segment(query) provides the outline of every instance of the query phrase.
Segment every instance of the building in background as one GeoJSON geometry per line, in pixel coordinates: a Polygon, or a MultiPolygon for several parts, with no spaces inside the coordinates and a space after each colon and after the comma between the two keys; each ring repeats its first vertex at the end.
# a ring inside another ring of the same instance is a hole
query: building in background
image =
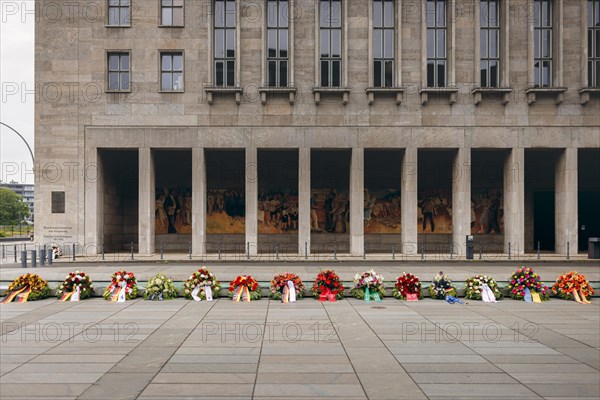
{"type": "Polygon", "coordinates": [[[34,222],[34,185],[28,184],[19,183],[12,181],[9,183],[0,183],[0,187],[9,189],[19,195],[23,197],[23,201],[28,205],[30,212],[30,216],[28,217],[28,221],[34,222]]]}

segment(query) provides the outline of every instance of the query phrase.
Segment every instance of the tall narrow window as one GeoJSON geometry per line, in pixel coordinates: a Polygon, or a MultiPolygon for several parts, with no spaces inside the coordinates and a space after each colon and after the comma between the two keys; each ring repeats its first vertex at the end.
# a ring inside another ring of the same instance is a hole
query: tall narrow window
{"type": "Polygon", "coordinates": [[[373,76],[374,80],[373,87],[392,87],[394,84],[394,41],[395,23],[394,0],[373,0],[373,76]]]}
{"type": "Polygon", "coordinates": [[[128,52],[112,52],[107,54],[108,62],[108,91],[130,91],[130,58],[128,52]]]}
{"type": "Polygon", "coordinates": [[[500,23],[499,0],[481,0],[480,29],[480,68],[481,86],[492,88],[499,86],[500,78],[500,54],[499,50],[500,40],[500,23]]]}
{"type": "Polygon", "coordinates": [[[445,87],[447,81],[446,77],[447,73],[447,5],[445,0],[427,0],[426,9],[427,37],[427,87],[445,87]]]}
{"type": "Polygon", "coordinates": [[[553,17],[552,0],[534,0],[534,13],[533,17],[534,27],[534,87],[548,87],[552,86],[553,62],[553,52],[552,50],[553,42],[552,38],[553,34],[553,17]]]}
{"type": "Polygon", "coordinates": [[[289,43],[288,31],[289,27],[289,11],[288,0],[268,0],[267,9],[267,45],[268,51],[267,58],[268,80],[268,86],[275,87],[284,87],[288,86],[289,43]]]}
{"type": "Polygon", "coordinates": [[[216,86],[235,86],[236,40],[236,7],[235,0],[214,0],[214,82],[216,86]]]}
{"type": "Polygon", "coordinates": [[[320,0],[320,85],[323,87],[341,87],[342,65],[342,9],[341,0],[320,0]]]}
{"type": "Polygon", "coordinates": [[[183,91],[184,87],[183,72],[183,54],[180,52],[170,52],[166,53],[161,53],[161,91],[183,91]]]}
{"type": "Polygon", "coordinates": [[[131,5],[130,0],[108,0],[108,25],[115,26],[129,26],[130,24],[131,9],[130,7],[131,5]]]}
{"type": "Polygon", "coordinates": [[[161,26],[184,26],[184,9],[183,11],[184,4],[184,0],[161,0],[161,26]]]}
{"type": "Polygon", "coordinates": [[[588,0],[588,86],[597,88],[600,87],[600,0],[588,0]]]}

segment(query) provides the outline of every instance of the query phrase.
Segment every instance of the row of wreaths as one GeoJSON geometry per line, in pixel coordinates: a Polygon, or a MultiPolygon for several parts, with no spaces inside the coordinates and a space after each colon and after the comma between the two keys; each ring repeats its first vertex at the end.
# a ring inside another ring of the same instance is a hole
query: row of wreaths
{"type": "MultiPolygon", "coordinates": [[[[551,293],[563,299],[585,302],[594,294],[594,290],[584,275],[572,271],[559,276],[551,288],[546,286],[532,268],[522,267],[516,270],[509,279],[508,292],[513,299],[522,300],[532,293],[543,301],[548,300],[551,293]]],[[[9,287],[1,303],[33,301],[49,297],[50,293],[48,283],[36,274],[25,274],[14,280],[9,287]]],[[[199,268],[184,282],[182,293],[183,297],[199,301],[219,297],[222,287],[214,274],[206,268],[199,268]]],[[[86,299],[94,294],[94,285],[89,275],[81,271],[67,273],[65,279],[56,289],[56,296],[62,301],[86,299]]],[[[305,285],[297,274],[286,272],[278,274],[271,280],[268,294],[270,298],[287,302],[302,298],[305,293],[305,285]]],[[[383,277],[372,269],[355,275],[350,294],[356,298],[368,300],[373,299],[378,300],[387,295],[383,277]]],[[[138,285],[134,273],[122,270],[112,274],[110,285],[104,291],[104,299],[112,301],[125,301],[138,297],[138,285]]],[[[323,270],[317,276],[312,286],[311,295],[322,301],[335,301],[344,297],[345,287],[336,272],[331,270],[323,270]]],[[[494,278],[482,275],[475,275],[465,281],[465,299],[478,300],[485,300],[486,293],[492,293],[497,300],[503,296],[494,278]]],[[[178,297],[180,293],[175,286],[173,279],[162,274],[157,274],[147,282],[143,295],[147,300],[166,300],[178,297]]],[[[236,301],[250,301],[260,299],[263,295],[259,284],[252,276],[242,275],[231,281],[228,288],[229,296],[236,301]]],[[[413,300],[423,298],[422,283],[419,278],[409,273],[403,273],[396,281],[392,289],[392,297],[413,300]]],[[[433,279],[427,289],[431,298],[438,299],[454,298],[457,293],[450,278],[441,271],[433,279]]]]}

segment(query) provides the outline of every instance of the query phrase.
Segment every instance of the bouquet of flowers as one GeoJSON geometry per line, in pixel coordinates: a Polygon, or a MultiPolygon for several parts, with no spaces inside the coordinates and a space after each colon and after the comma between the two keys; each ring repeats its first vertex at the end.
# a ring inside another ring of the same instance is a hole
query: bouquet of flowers
{"type": "Polygon", "coordinates": [[[18,303],[22,303],[28,301],[34,301],[46,298],[50,296],[50,290],[46,281],[36,274],[26,274],[18,277],[9,285],[4,298],[0,303],[1,304],[9,303],[13,300],[18,303]]]}
{"type": "Polygon", "coordinates": [[[482,275],[476,275],[465,280],[465,298],[468,299],[478,300],[482,300],[482,287],[485,283],[491,290],[496,298],[497,299],[502,298],[502,294],[498,288],[496,281],[492,278],[482,275]]]}
{"type": "Polygon", "coordinates": [[[541,301],[545,301],[549,300],[549,288],[541,282],[538,274],[531,268],[520,267],[514,272],[509,280],[510,283],[508,287],[511,297],[518,300],[524,300],[526,293],[525,289],[529,289],[529,291],[538,293],[541,301]]]}
{"type": "Polygon", "coordinates": [[[392,294],[395,298],[405,300],[407,299],[407,295],[412,294],[416,294],[418,298],[422,298],[421,285],[419,278],[412,274],[403,272],[403,275],[399,276],[393,290],[392,294]]]}
{"type": "Polygon", "coordinates": [[[284,272],[286,273],[281,273],[274,276],[270,283],[269,297],[275,300],[282,300],[282,295],[286,287],[288,287],[288,282],[291,281],[294,286],[297,300],[303,297],[304,284],[298,275],[290,272],[284,272]]]}
{"type": "Polygon", "coordinates": [[[135,276],[132,272],[128,272],[123,269],[112,274],[111,284],[106,289],[103,295],[104,299],[117,302],[119,293],[123,288],[125,291],[125,298],[128,300],[135,299],[138,294],[137,281],[135,276]]]}
{"type": "Polygon", "coordinates": [[[350,293],[356,298],[368,301],[373,297],[376,300],[381,300],[387,293],[384,287],[384,278],[372,269],[361,274],[356,274],[354,278],[354,285],[350,293]]]}
{"type": "Polygon", "coordinates": [[[452,285],[452,281],[447,275],[440,271],[433,279],[430,286],[428,288],[429,294],[431,298],[444,300],[447,296],[451,296],[456,297],[457,291],[452,285]]]}
{"type": "Polygon", "coordinates": [[[56,295],[59,300],[66,301],[70,299],[74,301],[78,298],[81,300],[91,297],[94,291],[92,280],[88,275],[81,271],[75,271],[67,274],[63,283],[58,286],[56,293],[56,295]]]}
{"type": "Polygon", "coordinates": [[[204,266],[193,273],[184,284],[184,297],[187,299],[192,299],[192,293],[197,286],[199,289],[197,294],[202,300],[206,300],[205,286],[210,286],[214,298],[218,297],[221,290],[221,285],[214,274],[204,266]]]}
{"type": "Polygon", "coordinates": [[[333,270],[324,270],[319,273],[312,287],[313,296],[321,301],[335,301],[344,297],[344,287],[338,275],[333,270]]]}
{"type": "Polygon", "coordinates": [[[262,293],[258,283],[252,276],[246,275],[236,277],[233,281],[230,282],[229,289],[229,295],[235,302],[243,301],[247,302],[260,299],[262,297],[262,293]]]}
{"type": "Polygon", "coordinates": [[[159,273],[153,277],[147,282],[147,286],[144,295],[144,299],[149,300],[168,300],[176,298],[178,294],[173,282],[172,278],[159,273]]]}
{"type": "Polygon", "coordinates": [[[579,299],[585,302],[594,294],[594,290],[589,283],[585,276],[585,275],[577,273],[576,271],[572,271],[565,274],[560,275],[552,287],[552,292],[556,295],[566,300],[575,299],[575,300],[579,299]]]}

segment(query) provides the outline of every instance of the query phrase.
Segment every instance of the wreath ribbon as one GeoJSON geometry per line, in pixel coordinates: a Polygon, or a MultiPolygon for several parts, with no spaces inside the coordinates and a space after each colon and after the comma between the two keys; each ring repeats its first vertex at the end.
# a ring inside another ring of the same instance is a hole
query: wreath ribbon
{"type": "MultiPolygon", "coordinates": [[[[19,295],[27,289],[29,288],[29,293],[27,293],[27,297],[25,297],[25,301],[26,301],[28,296],[31,291],[30,287],[28,285],[24,285],[24,286],[17,288],[10,292],[6,294],[4,298],[0,303],[0,304],[4,304],[12,302],[19,295]]],[[[15,301],[18,302],[25,302],[23,301],[15,301]]]]}
{"type": "Polygon", "coordinates": [[[251,300],[250,295],[250,291],[248,287],[244,285],[239,285],[235,288],[233,298],[234,302],[250,302],[251,300]]]}

